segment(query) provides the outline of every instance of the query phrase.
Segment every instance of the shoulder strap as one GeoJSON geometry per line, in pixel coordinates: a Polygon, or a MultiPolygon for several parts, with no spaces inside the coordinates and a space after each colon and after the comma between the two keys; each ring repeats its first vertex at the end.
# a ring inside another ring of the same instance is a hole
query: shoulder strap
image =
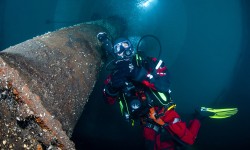
{"type": "Polygon", "coordinates": [[[136,52],[135,57],[136,64],[139,68],[140,67],[142,66],[142,62],[143,60],[141,56],[137,53],[136,52]]]}

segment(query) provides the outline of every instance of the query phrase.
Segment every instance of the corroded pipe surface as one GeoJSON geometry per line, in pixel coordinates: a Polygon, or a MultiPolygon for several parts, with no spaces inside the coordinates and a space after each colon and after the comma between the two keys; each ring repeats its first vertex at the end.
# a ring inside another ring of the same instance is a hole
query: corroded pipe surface
{"type": "Polygon", "coordinates": [[[115,37],[119,32],[120,28],[116,28],[117,24],[109,24],[109,22],[99,21],[92,23],[85,23],[62,29],[36,37],[0,52],[0,90],[1,94],[0,107],[0,148],[9,149],[45,149],[54,147],[62,149],[75,149],[74,144],[70,139],[73,129],[79,118],[98,77],[98,73],[102,64],[100,46],[96,38],[96,34],[101,31],[105,31],[111,34],[115,37]]]}

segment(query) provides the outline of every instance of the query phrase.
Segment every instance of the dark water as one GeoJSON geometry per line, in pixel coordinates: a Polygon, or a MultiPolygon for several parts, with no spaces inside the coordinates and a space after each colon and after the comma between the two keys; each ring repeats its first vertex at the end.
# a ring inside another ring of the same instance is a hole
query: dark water
{"type": "MultiPolygon", "coordinates": [[[[0,0],[0,50],[19,43],[31,38],[59,28],[95,19],[100,19],[116,15],[124,18],[128,24],[128,28],[126,32],[129,37],[139,37],[146,34],[152,34],[158,37],[162,44],[163,49],[161,57],[168,65],[172,79],[172,96],[177,104],[177,111],[183,116],[183,120],[187,120],[195,107],[201,105],[213,107],[238,107],[239,111],[237,115],[228,119],[220,120],[208,120],[203,123],[196,143],[189,149],[196,149],[200,150],[213,149],[218,150],[223,149],[240,149],[240,147],[248,147],[248,139],[250,139],[249,122],[250,78],[250,69],[248,65],[250,61],[250,46],[249,42],[250,36],[249,32],[250,22],[250,2],[245,0],[159,0],[151,3],[151,6],[146,9],[137,7],[136,3],[140,0],[129,1],[107,0],[44,0],[40,2],[32,0],[21,1],[11,0],[0,0]]],[[[143,149],[143,140],[141,134],[141,130],[138,126],[132,127],[125,122],[120,115],[118,105],[114,106],[107,106],[98,95],[101,95],[101,85],[105,77],[101,76],[79,122],[76,127],[72,139],[76,144],[77,149],[95,150],[104,149],[119,149],[124,150],[131,149],[143,149]]],[[[150,55],[158,55],[157,45],[155,49],[148,51],[150,55]]]]}

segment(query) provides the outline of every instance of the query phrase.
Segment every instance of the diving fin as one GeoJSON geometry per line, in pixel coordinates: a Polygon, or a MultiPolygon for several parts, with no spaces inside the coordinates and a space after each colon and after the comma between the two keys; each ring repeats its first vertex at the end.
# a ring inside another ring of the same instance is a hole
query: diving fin
{"type": "Polygon", "coordinates": [[[203,107],[201,107],[200,110],[201,113],[205,112],[209,112],[210,113],[209,118],[220,119],[231,117],[231,116],[236,114],[238,111],[238,109],[236,108],[228,108],[218,109],[203,107]]]}

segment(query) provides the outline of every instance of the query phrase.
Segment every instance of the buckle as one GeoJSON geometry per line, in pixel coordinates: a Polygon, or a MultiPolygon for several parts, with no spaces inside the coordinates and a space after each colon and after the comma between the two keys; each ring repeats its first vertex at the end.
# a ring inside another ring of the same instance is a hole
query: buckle
{"type": "Polygon", "coordinates": [[[157,133],[159,131],[160,127],[155,125],[154,124],[153,131],[154,129],[157,133]]]}
{"type": "Polygon", "coordinates": [[[152,123],[146,123],[146,125],[145,126],[149,128],[152,128],[153,130],[154,126],[152,123]]]}
{"type": "Polygon", "coordinates": [[[146,125],[145,126],[152,129],[157,132],[159,131],[160,127],[151,123],[146,123],[146,125]]]}

